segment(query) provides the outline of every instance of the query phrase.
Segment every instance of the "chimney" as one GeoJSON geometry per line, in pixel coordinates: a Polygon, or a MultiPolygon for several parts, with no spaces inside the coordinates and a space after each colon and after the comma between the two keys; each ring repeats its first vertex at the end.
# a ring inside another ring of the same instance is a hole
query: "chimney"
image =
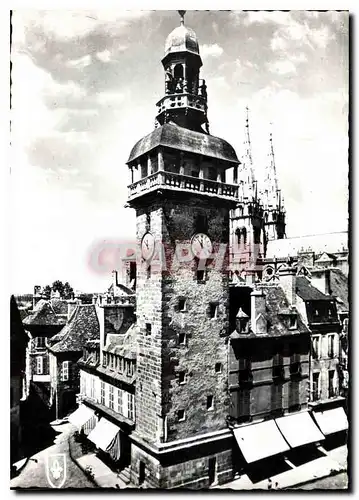
{"type": "Polygon", "coordinates": [[[254,290],[251,294],[251,329],[253,333],[260,334],[267,333],[266,307],[265,296],[263,290],[254,290]]]}
{"type": "Polygon", "coordinates": [[[33,301],[33,308],[35,308],[36,304],[41,300],[42,296],[41,292],[42,290],[41,286],[34,286],[33,301]]]}
{"type": "Polygon", "coordinates": [[[289,305],[295,305],[296,301],[296,270],[294,267],[286,266],[279,269],[278,275],[279,273],[279,281],[281,286],[284,291],[288,301],[289,301],[289,305]]]}
{"type": "Polygon", "coordinates": [[[330,281],[330,270],[328,269],[323,269],[319,270],[320,269],[311,271],[311,281],[313,286],[319,289],[322,293],[327,294],[331,294],[330,281]]]}
{"type": "Polygon", "coordinates": [[[112,273],[113,292],[114,296],[116,292],[116,288],[118,284],[118,274],[117,270],[113,270],[112,273]]]}

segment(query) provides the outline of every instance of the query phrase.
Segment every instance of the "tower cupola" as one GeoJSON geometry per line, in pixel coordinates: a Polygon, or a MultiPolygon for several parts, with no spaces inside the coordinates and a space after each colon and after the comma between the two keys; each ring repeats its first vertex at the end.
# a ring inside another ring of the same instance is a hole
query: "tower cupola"
{"type": "Polygon", "coordinates": [[[165,45],[165,54],[162,60],[165,74],[165,95],[157,104],[158,110],[156,118],[157,126],[172,122],[180,126],[204,133],[209,133],[209,128],[207,116],[207,88],[204,80],[199,78],[202,61],[199,52],[199,44],[195,32],[190,28],[184,25],[184,17],[185,11],[179,11],[181,18],[181,25],[173,30],[167,38],[165,45]]]}

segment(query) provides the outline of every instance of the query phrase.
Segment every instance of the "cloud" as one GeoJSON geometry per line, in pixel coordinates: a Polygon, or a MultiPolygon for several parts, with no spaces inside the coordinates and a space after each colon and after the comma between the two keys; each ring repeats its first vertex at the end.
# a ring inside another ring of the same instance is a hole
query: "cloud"
{"type": "Polygon", "coordinates": [[[279,60],[268,64],[268,69],[273,73],[279,74],[280,75],[284,75],[292,73],[296,73],[296,67],[292,61],[286,60],[279,60]]]}
{"type": "Polygon", "coordinates": [[[97,52],[96,55],[98,59],[105,63],[110,61],[111,57],[111,54],[109,50],[107,49],[101,52],[97,52]]]}
{"type": "Polygon", "coordinates": [[[280,50],[281,51],[287,49],[288,45],[288,41],[278,34],[278,31],[273,37],[270,42],[271,49],[274,51],[280,50]]]}
{"type": "Polygon", "coordinates": [[[223,53],[223,48],[216,43],[215,44],[207,45],[203,45],[200,49],[200,53],[202,57],[202,58],[213,57],[220,57],[223,53]]]}
{"type": "Polygon", "coordinates": [[[248,25],[256,23],[261,24],[270,22],[277,24],[286,24],[290,16],[290,13],[282,11],[251,11],[246,13],[245,12],[244,21],[244,25],[248,25]]]}
{"type": "Polygon", "coordinates": [[[92,59],[91,55],[88,54],[76,60],[71,60],[67,62],[68,66],[73,67],[80,69],[82,69],[90,65],[92,60],[92,59]]]}

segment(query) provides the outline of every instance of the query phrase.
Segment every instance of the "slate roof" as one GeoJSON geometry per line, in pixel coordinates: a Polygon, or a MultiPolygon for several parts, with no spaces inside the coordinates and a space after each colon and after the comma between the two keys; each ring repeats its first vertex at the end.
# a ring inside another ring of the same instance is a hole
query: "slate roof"
{"type": "Polygon", "coordinates": [[[91,304],[88,305],[78,304],[74,310],[68,322],[63,329],[48,342],[49,348],[53,353],[64,352],[82,352],[83,348],[88,340],[95,340],[100,338],[100,328],[95,306],[91,304]]]}
{"type": "Polygon", "coordinates": [[[254,338],[271,336],[276,337],[284,335],[297,335],[303,333],[309,332],[309,330],[303,321],[300,314],[294,306],[289,306],[289,303],[283,290],[280,285],[270,286],[263,284],[256,285],[256,290],[263,290],[265,295],[266,311],[265,309],[264,317],[267,322],[268,328],[267,333],[257,334],[250,330],[250,333],[243,333],[239,334],[236,330],[231,333],[230,337],[232,340],[244,338],[254,338]],[[297,313],[297,328],[289,329],[286,324],[285,315],[289,313],[290,314],[297,313]]]}
{"type": "MultiPolygon", "coordinates": [[[[284,291],[280,286],[272,286],[266,287],[265,285],[262,287],[257,287],[263,289],[265,292],[266,311],[265,316],[269,323],[268,334],[266,334],[275,336],[280,335],[296,334],[306,332],[310,332],[298,312],[297,314],[297,328],[289,330],[284,321],[282,314],[283,310],[289,310],[289,304],[284,291]]],[[[297,312],[295,308],[291,307],[291,313],[297,312]]]]}
{"type": "Polygon", "coordinates": [[[235,164],[240,163],[232,146],[223,139],[203,133],[190,130],[179,126],[173,123],[166,123],[138,141],[133,148],[128,159],[127,164],[146,153],[159,146],[163,146],[193,153],[231,162],[235,164]]]}
{"type": "Polygon", "coordinates": [[[279,240],[272,240],[268,241],[266,258],[280,257],[297,256],[298,252],[309,251],[319,254],[326,253],[334,254],[339,252],[348,251],[348,233],[345,231],[341,232],[303,236],[290,238],[286,238],[279,240]]]}
{"type": "Polygon", "coordinates": [[[296,293],[302,300],[307,301],[320,301],[327,300],[332,301],[333,297],[324,294],[318,289],[312,285],[310,281],[306,277],[302,276],[297,276],[296,283],[296,293]]]}
{"type": "Polygon", "coordinates": [[[51,300],[50,298],[51,305],[56,314],[65,315],[67,316],[68,310],[68,302],[65,300],[64,299],[52,298],[51,300]]]}
{"type": "Polygon", "coordinates": [[[57,314],[54,308],[49,300],[40,299],[33,310],[32,313],[23,320],[24,325],[34,325],[44,326],[65,325],[67,320],[67,315],[63,315],[57,314]]]}
{"type": "Polygon", "coordinates": [[[336,299],[337,304],[337,308],[339,312],[349,311],[348,286],[348,279],[343,272],[339,269],[331,268],[330,271],[330,286],[332,294],[336,299]]]}

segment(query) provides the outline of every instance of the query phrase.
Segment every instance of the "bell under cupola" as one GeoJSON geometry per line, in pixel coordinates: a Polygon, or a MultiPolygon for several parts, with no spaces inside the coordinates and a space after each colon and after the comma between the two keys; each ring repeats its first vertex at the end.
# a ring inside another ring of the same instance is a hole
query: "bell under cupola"
{"type": "Polygon", "coordinates": [[[182,127],[209,134],[209,126],[207,116],[207,89],[205,80],[200,79],[200,70],[202,63],[199,51],[199,44],[195,32],[184,24],[184,15],[186,11],[178,11],[181,17],[181,24],[168,35],[165,45],[165,54],[162,60],[165,74],[165,95],[157,104],[158,109],[156,118],[157,126],[172,122],[182,127]]]}

